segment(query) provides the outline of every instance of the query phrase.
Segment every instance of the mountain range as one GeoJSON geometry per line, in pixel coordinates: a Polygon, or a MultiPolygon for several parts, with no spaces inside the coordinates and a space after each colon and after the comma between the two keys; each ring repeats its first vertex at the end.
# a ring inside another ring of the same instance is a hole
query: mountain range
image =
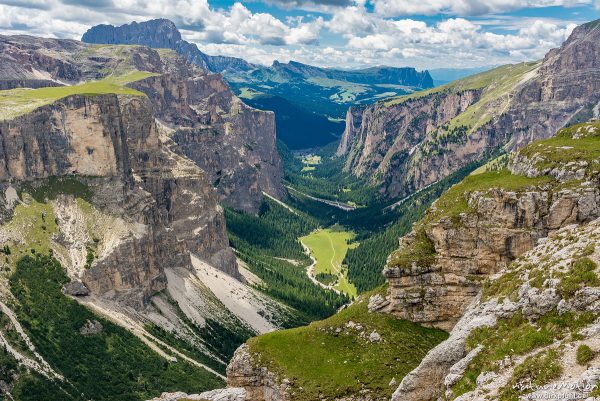
{"type": "Polygon", "coordinates": [[[206,55],[196,45],[183,40],[179,31],[173,22],[165,19],[157,19],[139,23],[135,22],[117,27],[110,25],[100,25],[90,28],[82,37],[82,42],[100,44],[135,44],[158,48],[166,48],[174,50],[189,61],[208,71],[222,74],[236,94],[248,104],[262,109],[275,111],[279,131],[279,138],[291,148],[310,148],[327,144],[337,139],[344,129],[340,121],[350,104],[368,103],[378,99],[403,94],[433,86],[433,80],[427,71],[419,72],[412,68],[376,67],[359,70],[340,70],[321,68],[292,61],[288,63],[273,62],[269,67],[250,63],[238,58],[206,55]],[[315,134],[314,130],[300,127],[320,126],[319,135],[315,134]]]}

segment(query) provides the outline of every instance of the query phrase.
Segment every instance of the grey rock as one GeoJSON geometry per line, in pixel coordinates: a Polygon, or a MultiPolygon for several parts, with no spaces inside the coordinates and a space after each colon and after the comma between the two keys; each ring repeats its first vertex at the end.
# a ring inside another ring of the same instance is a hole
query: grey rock
{"type": "Polygon", "coordinates": [[[378,332],[374,330],[369,336],[369,341],[373,343],[381,341],[381,336],[378,332]]]}
{"type": "Polygon", "coordinates": [[[65,294],[75,296],[85,296],[89,295],[89,291],[87,287],[81,281],[77,280],[72,280],[72,281],[64,285],[62,289],[65,294]]]}
{"type": "Polygon", "coordinates": [[[101,323],[99,321],[95,320],[87,320],[85,324],[81,327],[79,331],[81,335],[87,336],[88,335],[95,335],[100,333],[103,331],[103,327],[101,323]]]}

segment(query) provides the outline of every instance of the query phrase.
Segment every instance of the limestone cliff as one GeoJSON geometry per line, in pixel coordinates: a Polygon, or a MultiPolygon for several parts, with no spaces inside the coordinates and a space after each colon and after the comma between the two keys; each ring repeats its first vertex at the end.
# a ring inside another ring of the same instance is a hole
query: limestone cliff
{"type": "Polygon", "coordinates": [[[586,121],[592,116],[599,101],[600,71],[597,61],[600,57],[600,28],[596,22],[579,26],[561,48],[553,50],[540,62],[505,66],[434,89],[376,103],[370,106],[353,108],[348,112],[346,128],[337,153],[346,157],[346,169],[360,177],[372,177],[373,182],[381,185],[382,192],[391,197],[402,197],[443,178],[472,162],[484,159],[501,150],[513,150],[536,139],[547,138],[570,122],[586,121]]]}
{"type": "Polygon", "coordinates": [[[221,201],[232,207],[251,212],[258,210],[264,191],[279,199],[286,194],[281,183],[282,173],[281,161],[275,147],[275,125],[273,113],[256,110],[243,104],[231,91],[220,75],[208,73],[190,64],[174,52],[165,50],[156,51],[140,46],[87,45],[76,41],[67,41],[18,36],[12,37],[0,36],[0,56],[3,62],[0,68],[0,79],[4,88],[52,86],[77,83],[81,81],[105,78],[110,73],[114,74],[134,70],[151,72],[159,75],[129,85],[146,94],[150,102],[151,113],[168,128],[168,136],[179,145],[172,150],[193,160],[207,175],[210,182],[217,187],[221,201]]]}
{"type": "MultiPolygon", "coordinates": [[[[77,177],[90,188],[92,204],[126,220],[140,224],[143,228],[125,238],[107,255],[81,271],[81,279],[92,293],[120,299],[127,304],[140,307],[146,304],[152,294],[165,288],[164,267],[191,267],[189,252],[194,252],[209,262],[234,275],[238,275],[234,255],[228,246],[223,215],[217,203],[217,196],[203,173],[198,167],[183,169],[160,141],[157,127],[148,99],[140,97],[120,97],[115,95],[93,97],[73,96],[40,108],[31,113],[0,124],[0,134],[4,144],[0,158],[0,180],[21,190],[27,186],[40,186],[49,179],[62,176],[77,177]]],[[[63,219],[74,218],[67,215],[63,219]]]]}
{"type": "Polygon", "coordinates": [[[384,273],[390,284],[388,303],[382,308],[402,318],[448,330],[452,328],[481,288],[483,280],[503,269],[524,253],[534,248],[541,239],[553,235],[558,230],[568,225],[588,222],[600,216],[599,164],[597,150],[586,151],[587,141],[596,142],[600,131],[598,124],[586,124],[560,131],[556,138],[530,144],[511,156],[507,170],[497,163],[493,163],[475,172],[436,201],[423,220],[416,224],[412,232],[400,240],[400,249],[390,256],[384,273]],[[563,154],[557,157],[557,147],[563,154]]]}

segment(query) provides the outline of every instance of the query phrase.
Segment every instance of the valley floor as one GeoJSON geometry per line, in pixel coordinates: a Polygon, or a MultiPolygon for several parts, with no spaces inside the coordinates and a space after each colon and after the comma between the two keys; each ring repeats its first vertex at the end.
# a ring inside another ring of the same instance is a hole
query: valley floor
{"type": "Polygon", "coordinates": [[[301,242],[313,259],[313,263],[308,268],[307,272],[312,281],[318,281],[319,284],[323,284],[327,287],[346,294],[352,298],[356,297],[357,293],[356,287],[349,281],[347,273],[347,268],[342,264],[348,250],[357,247],[358,243],[352,242],[355,235],[351,232],[342,230],[334,227],[334,228],[321,229],[317,230],[306,236],[300,238],[301,242]]]}

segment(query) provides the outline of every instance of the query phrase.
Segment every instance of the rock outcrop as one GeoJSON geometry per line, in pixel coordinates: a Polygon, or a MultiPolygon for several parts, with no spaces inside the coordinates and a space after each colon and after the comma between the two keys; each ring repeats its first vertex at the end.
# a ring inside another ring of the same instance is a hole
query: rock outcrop
{"type": "Polygon", "coordinates": [[[269,371],[267,367],[261,366],[253,361],[253,357],[250,353],[246,344],[242,344],[236,351],[227,368],[227,372],[228,386],[233,387],[245,388],[247,401],[288,401],[292,399],[289,393],[289,382],[286,378],[280,379],[277,374],[269,371]]]}
{"type": "Polygon", "coordinates": [[[148,401],[246,401],[246,394],[244,389],[238,388],[228,388],[226,389],[222,389],[209,391],[198,394],[186,394],[181,392],[171,393],[164,393],[159,397],[154,398],[148,401]]]}
{"type": "Polygon", "coordinates": [[[554,237],[545,239],[491,280],[481,296],[467,309],[447,340],[441,343],[426,356],[418,367],[405,377],[392,397],[392,401],[432,401],[441,399],[466,401],[507,399],[507,393],[516,397],[527,394],[533,399],[587,399],[600,381],[600,371],[597,367],[600,336],[598,292],[598,279],[600,219],[586,224],[568,226],[558,231],[554,237]],[[581,347],[590,348],[591,355],[585,363],[575,357],[581,347]],[[589,280],[578,279],[575,269],[582,265],[587,266],[589,280]],[[538,341],[526,340],[527,333],[541,333],[538,341]],[[577,287],[565,286],[573,280],[577,281],[577,287]],[[544,363],[539,371],[537,367],[540,362],[544,363]],[[553,322],[562,322],[552,328],[553,322]]]}
{"type": "Polygon", "coordinates": [[[537,245],[541,239],[554,235],[557,230],[572,224],[582,224],[600,217],[600,166],[597,151],[587,154],[583,140],[597,140],[600,130],[596,124],[585,124],[560,131],[557,138],[533,143],[514,154],[509,164],[509,171],[486,172],[468,177],[439,199],[410,234],[401,239],[399,250],[390,256],[384,273],[390,285],[387,303],[381,303],[379,308],[411,321],[448,330],[452,329],[479,291],[484,280],[505,268],[514,260],[537,245]],[[557,141],[564,141],[563,154],[556,160],[557,141]],[[529,177],[519,175],[526,170],[529,177]]]}
{"type": "Polygon", "coordinates": [[[577,27],[560,49],[551,50],[541,62],[502,67],[431,90],[391,100],[381,101],[372,105],[354,107],[348,112],[346,129],[338,149],[338,154],[346,156],[346,170],[360,177],[366,177],[380,185],[383,193],[391,197],[402,197],[444,178],[470,163],[484,159],[500,148],[514,150],[534,140],[546,138],[568,124],[588,120],[599,102],[600,70],[598,63],[600,56],[600,27],[594,22],[577,27]]]}

